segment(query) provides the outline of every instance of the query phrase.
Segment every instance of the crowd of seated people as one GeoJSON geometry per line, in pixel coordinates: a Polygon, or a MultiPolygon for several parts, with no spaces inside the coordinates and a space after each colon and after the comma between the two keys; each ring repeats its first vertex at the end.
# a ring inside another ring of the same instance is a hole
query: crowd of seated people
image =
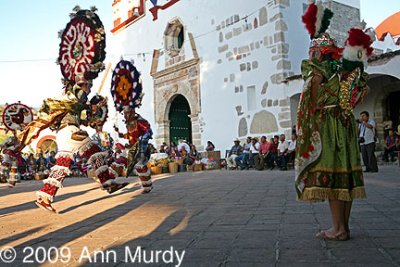
{"type": "Polygon", "coordinates": [[[281,134],[280,136],[276,135],[268,141],[266,136],[262,136],[260,140],[256,137],[247,137],[244,144],[240,144],[240,140],[238,139],[233,140],[234,144],[227,154],[226,163],[227,161],[227,168],[231,170],[235,169],[244,170],[248,170],[251,168],[258,170],[270,169],[271,170],[277,167],[281,170],[284,171],[288,169],[288,163],[294,162],[297,136],[296,133],[293,133],[290,141],[287,141],[285,135],[281,134]]]}

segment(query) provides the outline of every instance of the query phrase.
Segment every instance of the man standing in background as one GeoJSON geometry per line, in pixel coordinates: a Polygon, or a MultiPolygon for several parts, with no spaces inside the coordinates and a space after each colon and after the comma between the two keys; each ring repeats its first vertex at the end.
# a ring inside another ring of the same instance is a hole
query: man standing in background
{"type": "Polygon", "coordinates": [[[359,128],[359,142],[361,149],[362,157],[364,164],[366,168],[365,172],[378,172],[378,168],[375,153],[375,137],[376,125],[375,121],[369,118],[369,114],[366,110],[360,113],[359,128]]]}

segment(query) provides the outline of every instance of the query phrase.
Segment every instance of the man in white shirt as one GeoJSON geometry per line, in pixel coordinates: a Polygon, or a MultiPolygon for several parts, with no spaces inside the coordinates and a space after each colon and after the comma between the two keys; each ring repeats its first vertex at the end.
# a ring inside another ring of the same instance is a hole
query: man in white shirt
{"type": "Polygon", "coordinates": [[[280,136],[280,141],[278,145],[278,160],[279,166],[282,171],[287,170],[287,153],[289,145],[289,144],[286,139],[285,141],[285,136],[286,135],[282,134],[280,136]]]}
{"type": "Polygon", "coordinates": [[[255,137],[251,139],[250,154],[249,153],[250,159],[250,165],[252,166],[256,165],[255,164],[254,160],[255,156],[259,154],[260,144],[258,141],[258,138],[255,138],[255,137]]]}
{"type": "Polygon", "coordinates": [[[369,118],[369,114],[366,110],[360,113],[359,126],[359,141],[364,165],[366,166],[366,172],[378,172],[377,161],[375,155],[375,136],[376,126],[375,121],[369,118]]]}

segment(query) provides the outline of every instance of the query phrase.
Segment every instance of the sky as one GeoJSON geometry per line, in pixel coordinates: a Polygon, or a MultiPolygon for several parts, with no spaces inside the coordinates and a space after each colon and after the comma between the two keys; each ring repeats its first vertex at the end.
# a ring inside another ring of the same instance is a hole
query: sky
{"type": "MultiPolygon", "coordinates": [[[[94,5],[98,8],[98,14],[104,25],[108,38],[111,37],[112,17],[112,0],[0,0],[0,105],[17,101],[36,107],[40,106],[44,98],[59,96],[61,91],[61,74],[59,66],[54,63],[58,55],[59,42],[58,31],[64,28],[69,20],[69,14],[77,3],[82,9],[87,9],[94,5]]],[[[387,17],[400,10],[400,0],[360,0],[361,18],[365,20],[369,26],[375,27],[387,17]]],[[[339,0],[343,2],[349,1],[353,2],[358,0],[339,0]]],[[[96,82],[102,79],[101,73],[96,82]]],[[[200,1],[217,1],[215,0],[196,0],[200,1]]]]}

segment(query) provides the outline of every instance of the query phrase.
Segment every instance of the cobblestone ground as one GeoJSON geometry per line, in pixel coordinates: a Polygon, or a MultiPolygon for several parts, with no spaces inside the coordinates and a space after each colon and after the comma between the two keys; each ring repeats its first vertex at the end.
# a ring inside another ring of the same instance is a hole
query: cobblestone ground
{"type": "MultiPolygon", "coordinates": [[[[11,246],[18,252],[12,266],[24,265],[23,261],[33,261],[33,265],[50,266],[49,261],[39,265],[44,259],[56,260],[57,256],[59,261],[51,266],[73,266],[97,265],[101,262],[109,262],[103,266],[147,266],[143,260],[159,261],[149,266],[178,266],[179,262],[175,253],[171,258],[171,248],[180,255],[185,251],[182,266],[400,266],[400,168],[396,166],[381,167],[379,173],[365,174],[368,199],[355,201],[351,218],[351,240],[343,242],[318,240],[314,236],[317,231],[330,226],[328,203],[296,202],[293,181],[294,171],[216,171],[180,173],[176,175],[161,175],[156,178],[154,192],[142,196],[135,179],[130,178],[131,184],[120,192],[109,195],[99,189],[95,183],[86,178],[70,178],[65,181],[65,187],[60,190],[54,205],[59,214],[53,214],[37,208],[33,202],[34,192],[42,184],[37,181],[24,181],[12,190],[0,185],[0,247],[11,246]],[[103,259],[101,254],[93,251],[103,251],[103,259]]],[[[0,261],[4,261],[11,254],[2,252],[0,261]]]]}

